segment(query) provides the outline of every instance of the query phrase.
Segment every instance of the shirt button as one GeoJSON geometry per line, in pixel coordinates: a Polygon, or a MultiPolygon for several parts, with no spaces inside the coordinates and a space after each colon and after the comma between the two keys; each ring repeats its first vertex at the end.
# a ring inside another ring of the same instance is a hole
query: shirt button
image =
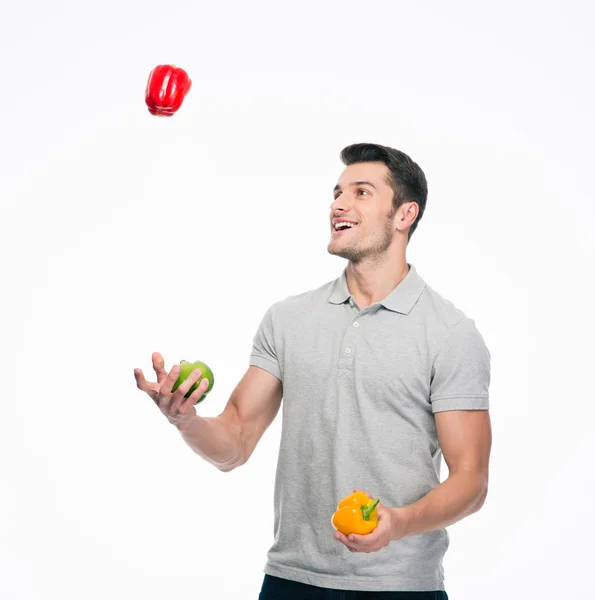
{"type": "Polygon", "coordinates": [[[353,300],[354,299],[350,298],[349,302],[352,307],[354,304],[353,300]]]}
{"type": "Polygon", "coordinates": [[[359,326],[359,322],[355,321],[353,324],[354,327],[358,327],[359,326]]]}
{"type": "Polygon", "coordinates": [[[350,353],[351,349],[350,351],[350,348],[345,348],[345,353],[350,353]]]}

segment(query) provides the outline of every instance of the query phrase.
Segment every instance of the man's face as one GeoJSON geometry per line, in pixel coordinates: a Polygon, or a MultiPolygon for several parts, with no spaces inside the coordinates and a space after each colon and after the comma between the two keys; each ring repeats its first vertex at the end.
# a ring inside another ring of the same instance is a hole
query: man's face
{"type": "Polygon", "coordinates": [[[327,249],[329,253],[346,259],[355,264],[366,258],[380,256],[387,250],[393,239],[394,228],[393,189],[384,181],[389,174],[388,167],[381,163],[356,163],[349,166],[343,171],[334,191],[334,200],[331,205],[330,219],[331,227],[331,239],[327,249]],[[343,229],[337,229],[335,224],[342,220],[346,220],[357,224],[343,229]]]}

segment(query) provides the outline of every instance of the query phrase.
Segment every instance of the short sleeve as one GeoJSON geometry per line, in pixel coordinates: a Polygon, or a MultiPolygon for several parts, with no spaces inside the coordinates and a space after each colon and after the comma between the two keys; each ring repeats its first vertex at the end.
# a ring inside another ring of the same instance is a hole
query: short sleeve
{"type": "Polygon", "coordinates": [[[490,355],[483,338],[471,319],[465,318],[452,327],[437,354],[434,363],[430,388],[430,400],[433,412],[452,410],[483,410],[489,408],[490,355]]]}
{"type": "Polygon", "coordinates": [[[273,307],[271,306],[267,311],[261,321],[253,340],[253,345],[249,364],[266,370],[282,381],[281,370],[279,364],[275,343],[273,324],[273,307]]]}

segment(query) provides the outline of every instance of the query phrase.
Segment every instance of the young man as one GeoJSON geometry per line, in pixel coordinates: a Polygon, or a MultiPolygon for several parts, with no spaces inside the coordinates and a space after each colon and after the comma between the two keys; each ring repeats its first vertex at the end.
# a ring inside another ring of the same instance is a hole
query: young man
{"type": "Polygon", "coordinates": [[[268,308],[255,335],[249,367],[221,415],[215,418],[198,418],[193,405],[207,388],[206,378],[187,401],[183,397],[201,373],[196,371],[173,395],[171,391],[179,371],[176,365],[168,375],[161,354],[152,355],[158,383],[147,383],[139,369],[135,370],[138,387],[149,394],[194,451],[224,472],[246,463],[283,402],[282,432],[275,486],[274,542],[269,551],[260,600],[341,599],[431,600],[446,599],[442,562],[449,543],[445,528],[480,509],[487,495],[491,432],[488,395],[491,357],[473,321],[427,285],[406,258],[406,247],[426,208],[427,185],[423,171],[405,153],[374,144],[356,144],[343,149],[340,157],[346,166],[334,190],[329,219],[331,237],[328,251],[349,261],[340,277],[314,290],[281,300],[268,308]],[[379,498],[377,528],[368,535],[346,537],[333,529],[330,520],[339,500],[357,489],[379,498]],[[440,484],[441,454],[449,467],[449,477],[440,484]]]}

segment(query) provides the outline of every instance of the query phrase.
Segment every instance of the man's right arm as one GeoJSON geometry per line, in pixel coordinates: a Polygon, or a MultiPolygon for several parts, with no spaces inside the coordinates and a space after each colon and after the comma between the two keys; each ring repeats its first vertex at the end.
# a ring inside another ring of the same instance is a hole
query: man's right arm
{"type": "Polygon", "coordinates": [[[203,417],[197,416],[179,431],[188,445],[200,456],[225,473],[243,464],[249,459],[262,436],[276,416],[279,410],[283,393],[281,381],[276,377],[264,369],[251,365],[234,390],[223,412],[217,417],[203,417]]]}

